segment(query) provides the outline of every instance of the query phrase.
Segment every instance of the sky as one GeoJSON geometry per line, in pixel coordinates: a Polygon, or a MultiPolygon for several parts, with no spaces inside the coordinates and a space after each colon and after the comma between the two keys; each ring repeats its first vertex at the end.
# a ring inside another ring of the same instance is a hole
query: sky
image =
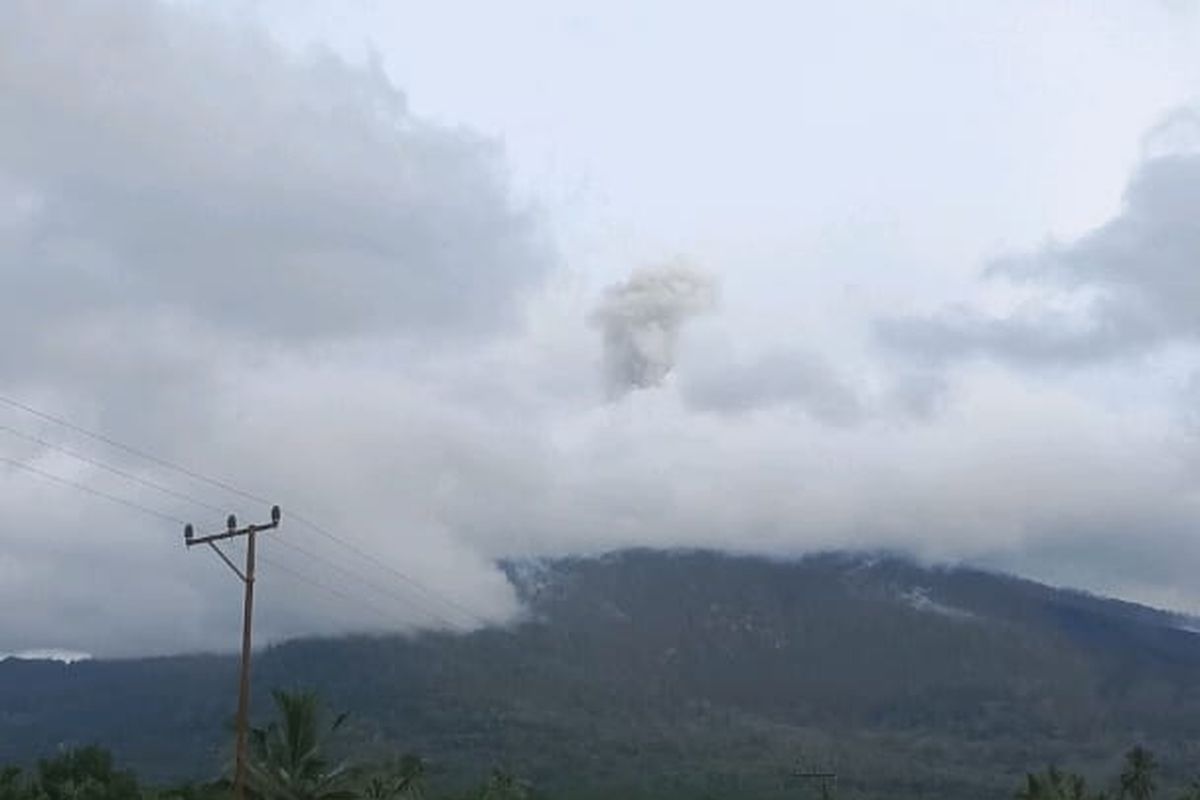
{"type": "Polygon", "coordinates": [[[0,652],[118,656],[235,648],[241,586],[211,551],[183,547],[182,523],[219,531],[228,512],[243,522],[266,521],[272,502],[283,506],[283,526],[261,542],[255,633],[263,644],[298,635],[504,625],[522,614],[498,561],[600,553],[623,547],[702,547],[788,558],[827,549],[890,550],[933,563],[967,563],[1171,608],[1200,613],[1200,414],[1200,3],[1186,2],[833,3],[558,2],[326,3],[309,0],[87,0],[67,5],[18,0],[0,5],[0,427],[0,652]]]}

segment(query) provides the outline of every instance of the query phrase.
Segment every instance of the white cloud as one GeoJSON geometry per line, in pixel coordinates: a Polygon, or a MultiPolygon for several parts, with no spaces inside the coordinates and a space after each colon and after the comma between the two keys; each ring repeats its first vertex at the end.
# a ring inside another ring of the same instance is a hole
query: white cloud
{"type": "MultiPolygon", "coordinates": [[[[617,127],[637,145],[617,184],[650,169],[656,181],[683,174],[664,219],[650,213],[669,202],[662,182],[642,207],[648,229],[694,227],[705,261],[722,284],[722,309],[683,331],[684,316],[709,305],[708,283],[685,282],[683,296],[595,291],[640,261],[634,257],[582,275],[558,262],[541,219],[514,203],[498,145],[417,115],[378,63],[355,66],[326,51],[291,54],[254,31],[175,5],[123,0],[104,4],[8,3],[0,20],[0,390],[283,504],[284,529],[264,542],[258,629],[267,641],[299,633],[507,620],[519,610],[493,559],[512,555],[593,552],[628,545],[701,545],[784,555],[832,547],[896,548],[931,558],[963,558],[1148,597],[1161,574],[1186,582],[1195,462],[1170,400],[1182,365],[1097,366],[1068,376],[1022,369],[1039,354],[1074,358],[1072,329],[1020,328],[1016,371],[978,362],[943,371],[934,359],[883,360],[859,343],[874,310],[911,308],[925,297],[938,268],[914,278],[916,254],[969,251],[978,252],[996,181],[965,174],[979,153],[962,146],[948,165],[929,160],[988,124],[982,117],[922,141],[919,117],[905,118],[901,140],[889,141],[885,113],[823,84],[812,91],[825,126],[796,162],[802,116],[763,139],[721,147],[753,114],[726,115],[684,142],[649,95],[625,106],[597,100],[581,120],[640,110],[617,127]],[[840,221],[827,251],[746,242],[747,234],[811,214],[840,221]],[[453,601],[436,600],[303,525],[307,517],[453,601]],[[620,386],[646,387],[614,398],[604,395],[605,350],[588,316],[599,302],[620,386]],[[937,184],[930,204],[908,207],[919,176],[937,184]],[[716,217],[746,208],[752,220],[715,232],[716,217]],[[288,574],[280,565],[354,598],[347,600],[288,574]],[[846,150],[836,150],[839,123],[854,129],[846,150]],[[869,210],[854,205],[871,188],[869,210]]],[[[0,573],[0,650],[72,649],[105,654],[219,647],[236,643],[238,586],[210,553],[184,551],[178,526],[0,466],[0,496],[9,526],[0,573]]],[[[1135,303],[1151,330],[1190,331],[1186,214],[1157,218],[1158,198],[1174,209],[1189,205],[1192,169],[1142,175],[1115,223],[1064,249],[1067,290],[1094,279],[1119,303],[1135,303]],[[1119,246],[1169,241],[1143,273],[1119,246]]],[[[198,525],[220,527],[224,515],[0,434],[0,453],[198,525]]],[[[107,460],[253,521],[267,506],[162,469],[5,406],[0,421],[107,460]]],[[[967,98],[977,114],[993,100],[955,82],[916,103],[940,120],[947,100],[967,98]]],[[[738,107],[782,114],[773,92],[744,93],[738,107]]],[[[716,107],[701,81],[688,97],[689,120],[716,107]]],[[[980,324],[967,350],[1014,337],[980,324]]],[[[687,82],[687,59],[650,87],[687,82]]],[[[922,59],[897,73],[920,76],[945,65],[922,59]]],[[[879,64],[852,77],[856,91],[869,89],[879,64]]],[[[938,332],[931,348],[964,349],[938,332]]]]}

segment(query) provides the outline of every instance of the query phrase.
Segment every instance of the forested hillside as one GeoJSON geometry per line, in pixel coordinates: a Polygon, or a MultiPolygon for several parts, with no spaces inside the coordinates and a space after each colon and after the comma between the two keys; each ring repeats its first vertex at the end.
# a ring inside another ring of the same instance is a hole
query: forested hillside
{"type": "MultiPolygon", "coordinates": [[[[1200,726],[1200,639],[1180,616],[969,569],[930,569],[898,559],[831,554],[785,563],[709,553],[632,551],[599,558],[506,565],[530,611],[527,620],[509,629],[447,634],[298,641],[271,648],[255,660],[256,709],[266,713],[271,687],[315,687],[333,708],[351,712],[342,745],[372,759],[417,752],[447,774],[470,775],[500,765],[542,786],[595,797],[696,795],[797,796],[790,774],[797,765],[837,770],[839,793],[849,797],[1009,797],[1027,771],[1056,761],[1093,777],[1110,767],[1113,755],[1140,741],[1157,752],[1166,784],[1182,786],[1192,775],[1200,726]]],[[[28,761],[64,746],[103,742],[122,760],[155,779],[212,776],[223,766],[236,665],[232,657],[184,656],[172,658],[67,664],[10,660],[0,663],[0,762],[28,761]]]]}

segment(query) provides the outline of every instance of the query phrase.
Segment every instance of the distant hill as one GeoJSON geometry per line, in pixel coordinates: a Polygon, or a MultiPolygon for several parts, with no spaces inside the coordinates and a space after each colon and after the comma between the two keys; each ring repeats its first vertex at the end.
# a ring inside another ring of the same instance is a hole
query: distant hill
{"type": "MultiPolygon", "coordinates": [[[[272,686],[313,686],[353,720],[345,745],[373,758],[408,750],[428,756],[449,775],[475,776],[500,763],[544,786],[593,797],[804,797],[788,776],[796,764],[837,769],[840,797],[1010,797],[1022,772],[1054,762],[1104,776],[1125,748],[1140,740],[1158,752],[1170,784],[1200,770],[1200,640],[1195,619],[968,568],[926,568],[901,559],[833,553],[785,562],[704,552],[625,551],[600,558],[511,563],[504,566],[530,610],[528,620],[512,628],[468,634],[296,641],[271,648],[255,660],[256,710],[265,711],[265,693],[272,686]]],[[[184,656],[152,659],[63,663],[0,661],[0,762],[29,760],[66,744],[102,742],[143,773],[159,778],[210,775],[222,765],[236,665],[232,657],[184,656]]]]}

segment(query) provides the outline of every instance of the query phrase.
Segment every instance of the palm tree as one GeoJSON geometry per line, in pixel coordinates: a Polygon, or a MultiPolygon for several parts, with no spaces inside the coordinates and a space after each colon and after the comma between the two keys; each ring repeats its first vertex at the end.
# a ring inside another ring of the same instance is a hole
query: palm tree
{"type": "Polygon", "coordinates": [[[1119,778],[1120,791],[1119,798],[1133,800],[1149,800],[1153,796],[1156,785],[1154,781],[1153,773],[1157,765],[1153,754],[1147,749],[1139,745],[1131,749],[1126,755],[1124,768],[1119,778]]]}
{"type": "Polygon", "coordinates": [[[364,790],[364,797],[374,800],[393,800],[401,798],[405,800],[421,800],[424,796],[425,762],[415,755],[407,754],[400,758],[393,775],[387,778],[376,776],[372,778],[364,790]]]}
{"type": "MultiPolygon", "coordinates": [[[[344,765],[331,766],[322,753],[320,715],[317,695],[310,691],[274,691],[273,695],[279,719],[262,728],[252,729],[250,733],[250,757],[248,767],[248,785],[254,795],[263,800],[351,800],[357,796],[348,786],[349,775],[344,765]]],[[[334,733],[346,719],[343,713],[335,719],[324,733],[334,733]]]]}
{"type": "Polygon", "coordinates": [[[1065,773],[1055,766],[1051,766],[1042,774],[1027,774],[1025,784],[1016,794],[1016,800],[1088,800],[1086,781],[1082,776],[1072,773],[1065,773]]]}
{"type": "Polygon", "coordinates": [[[398,796],[418,800],[424,796],[424,784],[426,772],[425,763],[420,757],[410,754],[402,756],[398,765],[397,776],[398,796]]]}
{"type": "Polygon", "coordinates": [[[380,776],[372,776],[362,791],[362,797],[368,800],[391,800],[397,797],[394,783],[380,776]]]}

